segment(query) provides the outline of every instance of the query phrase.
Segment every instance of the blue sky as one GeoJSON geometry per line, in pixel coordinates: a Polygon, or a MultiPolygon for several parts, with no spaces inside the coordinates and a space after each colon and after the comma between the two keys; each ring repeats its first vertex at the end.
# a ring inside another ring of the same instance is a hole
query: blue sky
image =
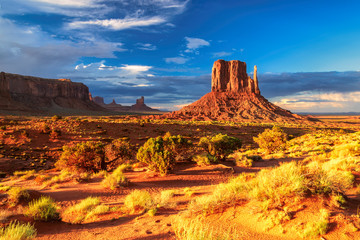
{"type": "Polygon", "coordinates": [[[143,95],[148,106],[173,110],[197,100],[210,90],[211,70],[213,62],[218,59],[246,61],[250,74],[254,65],[258,66],[260,90],[265,97],[284,108],[297,112],[337,112],[360,111],[360,16],[358,12],[360,5],[359,1],[289,0],[225,0],[72,0],[0,0],[0,71],[51,78],[68,78],[88,85],[93,96],[103,96],[108,103],[114,98],[117,102],[126,105],[133,104],[137,98],[143,95]]]}

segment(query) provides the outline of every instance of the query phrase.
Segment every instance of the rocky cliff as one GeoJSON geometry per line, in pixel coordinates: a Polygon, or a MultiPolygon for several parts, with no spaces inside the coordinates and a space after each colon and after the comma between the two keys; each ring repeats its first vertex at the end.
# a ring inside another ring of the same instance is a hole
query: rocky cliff
{"type": "Polygon", "coordinates": [[[72,82],[68,79],[48,79],[7,73],[1,72],[0,77],[0,110],[9,110],[37,112],[46,113],[56,109],[66,111],[66,109],[79,110],[102,111],[104,109],[95,104],[91,100],[89,90],[87,86],[81,83],[72,82]]]}
{"type": "Polygon", "coordinates": [[[236,60],[231,61],[217,60],[214,64],[212,70],[212,81],[211,86],[212,92],[234,92],[238,93],[243,92],[249,93],[260,94],[260,89],[259,91],[258,84],[256,74],[256,65],[254,71],[254,79],[248,76],[246,70],[246,63],[236,60]]]}
{"type": "Polygon", "coordinates": [[[177,111],[164,115],[165,118],[207,120],[243,121],[276,121],[280,122],[284,121],[305,120],[307,118],[292,113],[273,104],[263,97],[260,93],[257,75],[257,66],[254,67],[254,74],[253,79],[248,75],[246,69],[246,63],[239,61],[230,61],[218,60],[213,64],[212,73],[211,92],[205,95],[197,101],[177,111]]]}

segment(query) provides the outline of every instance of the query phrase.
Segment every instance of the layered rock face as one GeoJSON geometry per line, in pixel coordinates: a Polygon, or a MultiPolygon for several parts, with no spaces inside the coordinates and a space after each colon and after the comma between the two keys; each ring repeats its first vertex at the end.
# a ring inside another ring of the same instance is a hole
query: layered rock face
{"type": "Polygon", "coordinates": [[[248,76],[246,70],[246,63],[236,60],[231,61],[217,60],[214,64],[212,70],[212,81],[211,86],[212,92],[244,92],[251,93],[260,94],[256,75],[256,71],[254,71],[254,79],[248,76]]]}
{"type": "Polygon", "coordinates": [[[97,111],[104,109],[93,103],[90,99],[90,95],[88,87],[81,83],[72,82],[68,79],[48,79],[7,73],[1,72],[0,77],[0,84],[1,88],[0,93],[1,101],[0,106],[2,110],[18,110],[31,111],[48,112],[55,108],[58,109],[73,109],[97,111]]]}
{"type": "Polygon", "coordinates": [[[246,72],[246,63],[239,61],[230,61],[218,60],[213,64],[212,73],[211,92],[205,95],[197,101],[179,110],[163,116],[168,118],[204,120],[246,121],[276,121],[280,122],[284,121],[305,120],[305,117],[294,114],[271,103],[260,94],[259,86],[257,76],[257,66],[254,67],[254,75],[252,79],[246,72]]]}

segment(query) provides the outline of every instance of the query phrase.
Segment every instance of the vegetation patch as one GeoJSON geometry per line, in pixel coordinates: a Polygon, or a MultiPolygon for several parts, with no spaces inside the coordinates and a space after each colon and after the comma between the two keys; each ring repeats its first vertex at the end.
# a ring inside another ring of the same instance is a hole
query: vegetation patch
{"type": "Polygon", "coordinates": [[[48,221],[55,220],[59,220],[59,216],[58,207],[54,200],[49,197],[44,196],[40,197],[40,198],[29,203],[28,209],[26,211],[26,215],[30,216],[35,220],[48,221]]]}

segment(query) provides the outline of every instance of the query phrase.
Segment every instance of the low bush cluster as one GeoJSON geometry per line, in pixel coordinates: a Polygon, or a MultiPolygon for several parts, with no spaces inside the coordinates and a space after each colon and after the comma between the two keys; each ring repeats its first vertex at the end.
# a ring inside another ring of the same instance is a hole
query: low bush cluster
{"type": "Polygon", "coordinates": [[[287,134],[279,127],[275,126],[271,129],[267,129],[262,133],[257,136],[259,137],[253,137],[254,141],[258,144],[260,148],[264,150],[267,154],[285,150],[288,137],[287,134]]]}
{"type": "Polygon", "coordinates": [[[179,135],[177,136],[173,136],[168,133],[162,137],[152,138],[148,139],[143,146],[139,148],[137,155],[137,159],[141,162],[146,163],[151,170],[159,172],[162,175],[167,175],[168,171],[172,169],[175,163],[176,155],[182,152],[191,145],[190,141],[179,135]]]}
{"type": "Polygon", "coordinates": [[[205,151],[211,156],[213,161],[221,161],[225,160],[227,156],[235,151],[241,147],[241,140],[237,138],[229,136],[225,134],[220,133],[215,136],[209,137],[202,137],[197,145],[205,151]]]}

